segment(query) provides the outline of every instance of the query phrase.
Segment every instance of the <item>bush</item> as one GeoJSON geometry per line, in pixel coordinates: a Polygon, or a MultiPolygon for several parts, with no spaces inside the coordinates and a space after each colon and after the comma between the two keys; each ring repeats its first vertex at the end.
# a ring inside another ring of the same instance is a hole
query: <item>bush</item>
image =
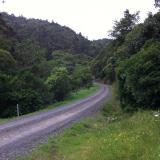
{"type": "Polygon", "coordinates": [[[21,110],[21,114],[24,114],[32,112],[37,110],[41,108],[42,104],[49,103],[50,101],[50,95],[48,90],[44,83],[40,79],[36,78],[33,74],[27,71],[17,74],[17,76],[13,77],[2,74],[0,74],[0,107],[1,105],[0,116],[3,117],[11,117],[16,115],[16,104],[18,103],[20,106],[21,110]]]}
{"type": "Polygon", "coordinates": [[[71,79],[68,75],[68,70],[67,72],[66,68],[57,68],[48,78],[45,83],[48,87],[51,93],[52,91],[53,95],[53,98],[57,100],[57,101],[61,101],[62,100],[70,93],[71,89],[71,79]]]}
{"type": "Polygon", "coordinates": [[[82,67],[81,66],[77,67],[74,71],[74,72],[72,76],[73,89],[75,89],[75,90],[80,88],[83,87],[91,87],[93,82],[93,79],[91,71],[89,67],[82,67]]]}
{"type": "MultiPolygon", "coordinates": [[[[12,89],[11,78],[13,78],[9,76],[4,74],[0,74],[0,116],[3,117],[6,115],[5,110],[6,112],[8,105],[9,107],[12,102],[11,97],[12,93],[12,89]]],[[[10,114],[9,112],[8,114],[10,114]]]]}
{"type": "Polygon", "coordinates": [[[33,112],[39,110],[41,107],[42,109],[42,101],[41,97],[39,93],[31,89],[23,89],[17,93],[17,96],[18,102],[20,106],[20,112],[21,114],[25,114],[33,112]]]}
{"type": "Polygon", "coordinates": [[[6,73],[10,72],[15,68],[16,64],[16,62],[10,53],[7,51],[0,49],[0,72],[6,73]]]}
{"type": "Polygon", "coordinates": [[[160,42],[155,42],[157,41],[149,40],[141,50],[140,52],[133,56],[128,60],[122,62],[117,69],[117,77],[119,86],[119,90],[121,103],[124,109],[127,110],[136,110],[139,108],[145,108],[143,109],[151,108],[153,109],[160,108],[160,98],[159,100],[160,94],[160,42]]]}

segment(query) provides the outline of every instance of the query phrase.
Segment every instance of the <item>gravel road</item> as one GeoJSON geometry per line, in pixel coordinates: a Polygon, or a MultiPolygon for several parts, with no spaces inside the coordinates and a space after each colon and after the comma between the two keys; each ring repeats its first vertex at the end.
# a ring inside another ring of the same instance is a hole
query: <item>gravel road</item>
{"type": "Polygon", "coordinates": [[[20,156],[24,156],[34,149],[38,144],[43,143],[47,140],[50,135],[56,135],[63,129],[70,126],[72,123],[86,116],[88,116],[97,111],[101,107],[104,102],[109,96],[110,94],[109,89],[106,85],[100,84],[100,90],[95,94],[89,97],[82,100],[77,101],[69,105],[67,105],[41,113],[37,113],[36,115],[32,115],[28,116],[22,118],[2,125],[0,125],[0,160],[15,160],[17,156],[18,157],[20,156]]]}

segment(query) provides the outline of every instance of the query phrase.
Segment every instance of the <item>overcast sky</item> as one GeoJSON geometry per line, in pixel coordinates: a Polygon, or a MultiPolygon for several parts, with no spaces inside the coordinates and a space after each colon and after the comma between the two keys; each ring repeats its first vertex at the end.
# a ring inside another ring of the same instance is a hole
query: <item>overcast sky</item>
{"type": "Polygon", "coordinates": [[[143,21],[149,11],[154,13],[158,10],[154,8],[154,0],[5,0],[7,3],[0,3],[0,11],[4,11],[17,16],[22,15],[29,18],[36,18],[43,19],[56,22],[62,25],[68,26],[78,33],[80,32],[86,37],[90,39],[95,39],[106,38],[109,30],[111,30],[115,20],[119,20],[123,15],[123,10],[129,9],[133,13],[137,11],[141,11],[140,12],[141,21],[143,21]]]}

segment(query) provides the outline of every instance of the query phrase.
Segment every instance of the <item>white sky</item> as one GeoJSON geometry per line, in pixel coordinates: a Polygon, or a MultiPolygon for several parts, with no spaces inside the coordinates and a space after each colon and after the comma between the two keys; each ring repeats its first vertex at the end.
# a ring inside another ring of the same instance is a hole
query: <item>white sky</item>
{"type": "Polygon", "coordinates": [[[14,14],[17,16],[22,15],[29,18],[36,18],[43,19],[56,22],[62,25],[68,26],[74,30],[78,33],[80,32],[86,37],[90,39],[95,39],[106,38],[108,34],[107,32],[112,29],[113,23],[114,25],[114,20],[119,20],[123,15],[123,10],[129,9],[132,13],[137,11],[141,11],[140,12],[141,21],[143,21],[149,11],[154,13],[158,10],[154,8],[154,0],[4,0],[7,2],[3,4],[0,2],[0,11],[4,11],[10,14],[14,14]]]}

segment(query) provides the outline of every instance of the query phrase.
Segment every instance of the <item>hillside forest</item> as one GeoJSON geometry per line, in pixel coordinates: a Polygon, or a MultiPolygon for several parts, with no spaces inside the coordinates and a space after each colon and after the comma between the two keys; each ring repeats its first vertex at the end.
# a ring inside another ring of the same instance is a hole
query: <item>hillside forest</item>
{"type": "Polygon", "coordinates": [[[35,19],[27,19],[23,17],[16,17],[13,15],[9,15],[6,13],[1,13],[0,16],[0,117],[12,117],[16,115],[16,105],[19,104],[20,108],[20,114],[22,115],[42,109],[48,104],[64,100],[73,90],[75,92],[81,88],[90,87],[93,82],[93,77],[90,68],[89,63],[93,58],[98,50],[100,50],[103,44],[110,40],[105,39],[92,42],[85,38],[81,34],[77,34],[69,28],[53,22],[51,23],[47,21],[35,19]]]}
{"type": "MultiPolygon", "coordinates": [[[[126,10],[123,17],[119,21],[115,21],[112,32],[110,30],[110,39],[106,39],[91,41],[67,27],[56,23],[38,19],[27,19],[22,16],[18,17],[4,13],[0,13],[0,117],[11,117],[16,116],[16,105],[19,104],[21,108],[20,113],[25,114],[33,112],[44,108],[48,104],[63,100],[72,92],[83,88],[92,86],[94,80],[99,79],[109,84],[116,83],[118,87],[118,93],[122,109],[126,112],[132,112],[141,109],[159,109],[160,105],[160,26],[160,11],[155,14],[150,13],[143,23],[139,23],[139,12],[131,14],[129,10],[126,10]]],[[[159,1],[156,1],[156,7],[159,7],[159,1]]]]}
{"type": "MultiPolygon", "coordinates": [[[[154,15],[150,12],[144,22],[145,23],[139,23],[139,12],[132,14],[127,9],[124,13],[124,17],[119,20],[121,21],[115,21],[113,29],[110,33],[112,40],[108,45],[106,45],[93,61],[92,65],[92,69],[96,78],[104,79],[103,80],[108,83],[112,83],[116,82],[118,86],[118,93],[121,105],[123,111],[131,112],[143,109],[159,109],[160,105],[160,42],[160,11],[154,15]]],[[[157,3],[158,6],[158,0],[157,3]]]]}

